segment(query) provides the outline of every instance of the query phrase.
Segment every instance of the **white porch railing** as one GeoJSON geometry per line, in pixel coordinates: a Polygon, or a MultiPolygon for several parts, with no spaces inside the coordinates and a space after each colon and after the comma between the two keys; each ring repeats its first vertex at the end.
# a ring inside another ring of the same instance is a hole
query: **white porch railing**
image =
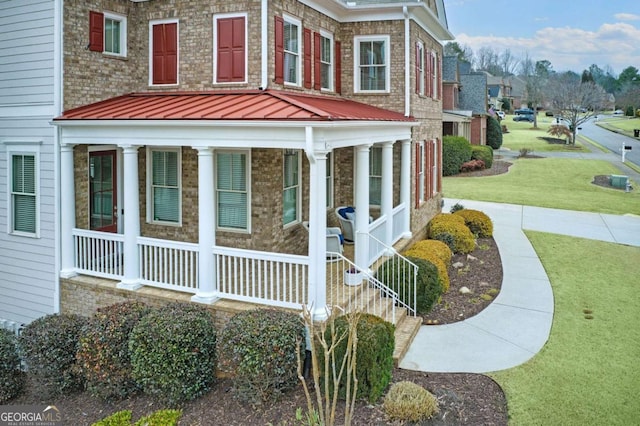
{"type": "Polygon", "coordinates": [[[302,305],[308,304],[308,272],[309,262],[308,257],[304,256],[247,250],[224,247],[214,247],[213,254],[215,259],[218,296],[229,299],[296,309],[300,309],[302,305]]]}
{"type": "Polygon", "coordinates": [[[409,227],[405,219],[406,217],[404,213],[407,208],[406,204],[401,204],[395,207],[392,212],[393,222],[393,229],[392,233],[393,241],[390,243],[394,244],[401,239],[403,235],[409,227]]]}
{"type": "Polygon", "coordinates": [[[141,237],[137,237],[141,282],[146,285],[191,293],[196,293],[198,289],[198,270],[199,264],[198,245],[193,243],[179,242],[141,237]]]}
{"type": "Polygon", "coordinates": [[[124,264],[123,253],[124,235],[111,233],[84,230],[75,228],[73,229],[75,260],[74,267],[77,272],[89,275],[112,279],[121,279],[124,274],[124,264]]]}

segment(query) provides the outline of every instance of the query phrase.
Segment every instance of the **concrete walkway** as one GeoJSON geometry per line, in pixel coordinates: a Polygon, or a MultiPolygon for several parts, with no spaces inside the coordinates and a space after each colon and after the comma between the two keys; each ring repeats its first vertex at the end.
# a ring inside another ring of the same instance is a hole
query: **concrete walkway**
{"type": "Polygon", "coordinates": [[[460,372],[483,373],[511,368],[521,364],[533,357],[546,343],[552,326],[554,303],[550,282],[540,261],[529,241],[523,233],[523,229],[547,232],[631,245],[640,246],[640,217],[631,215],[621,216],[475,201],[446,199],[442,211],[447,213],[456,202],[467,208],[480,210],[489,215],[494,224],[494,237],[499,249],[503,267],[503,281],[500,293],[493,303],[477,315],[462,322],[437,326],[422,326],[406,355],[400,363],[401,368],[430,372],[460,372]]]}

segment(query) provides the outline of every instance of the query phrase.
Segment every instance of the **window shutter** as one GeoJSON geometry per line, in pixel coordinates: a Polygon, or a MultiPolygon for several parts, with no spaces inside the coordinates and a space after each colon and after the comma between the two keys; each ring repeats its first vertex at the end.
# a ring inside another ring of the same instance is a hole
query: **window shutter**
{"type": "Polygon", "coordinates": [[[419,143],[415,143],[415,168],[414,172],[415,186],[415,208],[418,208],[420,204],[420,178],[419,174],[420,164],[420,148],[419,143]]]}
{"type": "Polygon", "coordinates": [[[217,61],[216,78],[217,82],[241,82],[245,81],[245,48],[246,44],[245,37],[245,17],[236,17],[218,20],[217,37],[218,42],[217,51],[217,61]]]}
{"type": "Polygon", "coordinates": [[[304,28],[303,31],[303,83],[305,88],[310,89],[312,86],[312,34],[310,29],[304,28]]]}
{"type": "Polygon", "coordinates": [[[440,55],[438,55],[437,58],[437,72],[438,80],[437,85],[438,83],[437,92],[437,99],[440,100],[442,99],[442,61],[440,55]]]}
{"type": "Polygon", "coordinates": [[[89,30],[90,34],[89,39],[89,50],[92,51],[103,52],[104,48],[104,14],[99,12],[89,11],[89,30]]]}
{"type": "Polygon", "coordinates": [[[276,84],[284,84],[284,19],[278,16],[275,16],[275,61],[274,80],[276,84]]]}
{"type": "Polygon", "coordinates": [[[420,52],[419,45],[420,44],[416,43],[415,48],[415,93],[418,94],[420,93],[420,89],[419,91],[420,85],[419,81],[420,79],[420,71],[419,67],[420,59],[420,52]]]}
{"type": "Polygon", "coordinates": [[[314,59],[313,57],[314,65],[314,90],[321,90],[321,60],[320,56],[321,52],[321,45],[320,47],[321,39],[319,32],[314,32],[314,59]]]}
{"type": "Polygon", "coordinates": [[[432,198],[434,181],[433,180],[433,145],[433,141],[425,141],[426,149],[425,168],[425,178],[427,179],[427,183],[425,186],[425,199],[429,199],[432,198]]]}
{"type": "Polygon", "coordinates": [[[425,74],[424,72],[425,78],[425,95],[430,97],[432,93],[432,89],[431,66],[431,54],[429,50],[425,49],[424,54],[424,60],[425,74]]]}
{"type": "Polygon", "coordinates": [[[335,49],[335,91],[337,94],[341,94],[341,43],[337,40],[334,45],[335,49]]]}
{"type": "Polygon", "coordinates": [[[177,84],[177,23],[170,24],[159,24],[153,26],[153,58],[152,62],[153,70],[153,76],[152,80],[153,84],[177,84]]]}
{"type": "Polygon", "coordinates": [[[436,177],[437,175],[437,184],[436,186],[438,194],[442,192],[442,142],[438,137],[436,140],[436,149],[438,154],[437,157],[437,162],[436,166],[437,170],[436,177]]]}

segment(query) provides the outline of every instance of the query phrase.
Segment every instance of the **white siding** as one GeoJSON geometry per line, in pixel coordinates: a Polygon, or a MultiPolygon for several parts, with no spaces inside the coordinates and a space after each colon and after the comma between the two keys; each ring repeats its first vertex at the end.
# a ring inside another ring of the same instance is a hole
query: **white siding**
{"type": "Polygon", "coordinates": [[[26,324],[43,315],[53,313],[55,309],[57,278],[55,228],[55,179],[54,129],[49,123],[54,113],[54,0],[0,0],[0,318],[26,324]],[[7,150],[12,148],[11,141],[39,141],[38,170],[40,198],[39,233],[37,238],[13,235],[8,232],[8,175],[7,150]]]}

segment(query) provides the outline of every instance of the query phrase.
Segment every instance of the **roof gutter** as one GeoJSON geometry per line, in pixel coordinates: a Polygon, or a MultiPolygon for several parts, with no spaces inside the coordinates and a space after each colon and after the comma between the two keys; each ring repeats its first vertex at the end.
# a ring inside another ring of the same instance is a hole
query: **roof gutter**
{"type": "Polygon", "coordinates": [[[261,48],[261,84],[260,89],[265,91],[268,87],[268,15],[268,0],[261,0],[261,41],[262,39],[261,48]]]}
{"type": "Polygon", "coordinates": [[[405,73],[404,77],[405,81],[405,116],[409,117],[411,115],[410,98],[410,40],[410,26],[408,10],[407,6],[403,6],[404,26],[404,38],[405,50],[404,54],[405,60],[405,73]]]}

